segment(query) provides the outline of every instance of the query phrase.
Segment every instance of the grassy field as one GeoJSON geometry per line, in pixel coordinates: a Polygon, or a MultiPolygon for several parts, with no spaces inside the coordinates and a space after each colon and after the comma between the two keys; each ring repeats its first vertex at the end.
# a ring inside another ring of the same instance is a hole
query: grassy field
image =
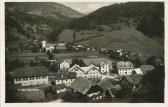
{"type": "MultiPolygon", "coordinates": [[[[12,60],[13,59],[19,58],[20,60],[25,61],[29,61],[33,60],[37,55],[40,59],[48,59],[48,58],[47,54],[43,53],[9,53],[11,54],[7,54],[6,57],[12,60]]],[[[96,52],[83,52],[71,53],[67,53],[53,54],[54,55],[54,59],[64,59],[68,58],[81,57],[88,57],[101,56],[98,52],[94,51],[96,52]]]]}
{"type": "Polygon", "coordinates": [[[94,38],[86,41],[80,42],[80,43],[85,45],[87,46],[91,46],[99,48],[105,48],[103,47],[109,48],[116,47],[121,48],[132,51],[133,52],[144,54],[150,54],[159,55],[163,55],[164,51],[164,46],[152,39],[145,36],[140,32],[134,29],[123,29],[125,30],[120,30],[107,33],[104,34],[104,36],[94,38]]]}
{"type": "MultiPolygon", "coordinates": [[[[104,36],[104,32],[100,32],[96,30],[84,30],[76,32],[76,40],[78,41],[85,40],[99,36],[104,36]]],[[[63,31],[62,32],[59,36],[59,41],[69,42],[73,42],[73,34],[74,30],[67,29],[63,31]]]]}
{"type": "Polygon", "coordinates": [[[70,42],[74,41],[73,40],[73,32],[75,31],[68,29],[65,30],[61,32],[63,33],[59,34],[59,41],[70,42]]]}

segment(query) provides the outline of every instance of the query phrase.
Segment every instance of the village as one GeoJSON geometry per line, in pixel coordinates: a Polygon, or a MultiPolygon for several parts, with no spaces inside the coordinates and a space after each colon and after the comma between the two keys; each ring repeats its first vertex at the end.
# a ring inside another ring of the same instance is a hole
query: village
{"type": "MultiPolygon", "coordinates": [[[[130,54],[130,52],[124,52],[124,49],[116,48],[112,50],[102,48],[98,50],[93,47],[85,47],[81,44],[69,45],[63,42],[55,44],[49,44],[44,40],[39,43],[34,39],[33,44],[35,48],[32,48],[32,52],[41,53],[46,54],[47,57],[35,56],[32,55],[33,59],[29,58],[23,58],[23,56],[17,56],[17,59],[9,64],[14,65],[20,64],[18,68],[18,66],[11,69],[9,73],[6,74],[7,78],[6,84],[8,88],[7,93],[10,101],[23,102],[86,102],[117,102],[119,98],[125,101],[123,102],[130,102],[130,97],[126,97],[124,96],[130,93],[138,94],[148,85],[150,84],[144,83],[144,75],[147,75],[154,71],[157,67],[164,68],[164,65],[162,61],[158,59],[152,60],[152,63],[143,64],[138,59],[139,54],[130,54]],[[58,58],[53,54],[61,54],[65,53],[70,52],[75,54],[77,53],[84,52],[91,53],[91,56],[87,55],[83,56],[77,56],[62,57],[58,58]],[[97,51],[101,54],[99,56],[93,55],[92,56],[92,52],[97,52],[97,51]],[[10,98],[10,95],[15,96],[14,99],[10,98]],[[41,44],[41,46],[37,46],[37,44],[41,44]],[[156,66],[152,65],[154,62],[156,66]]],[[[149,63],[151,60],[148,60],[149,63]]]]}

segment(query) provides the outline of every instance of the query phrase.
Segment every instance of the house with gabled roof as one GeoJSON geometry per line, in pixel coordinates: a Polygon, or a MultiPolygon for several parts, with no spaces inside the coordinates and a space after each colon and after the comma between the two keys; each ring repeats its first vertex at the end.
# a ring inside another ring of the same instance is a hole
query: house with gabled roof
{"type": "Polygon", "coordinates": [[[69,69],[70,67],[71,62],[72,64],[72,60],[70,59],[63,59],[61,60],[57,60],[57,65],[58,63],[59,67],[62,71],[64,69],[69,69]]]}
{"type": "Polygon", "coordinates": [[[65,60],[61,62],[60,65],[60,69],[66,69],[70,68],[70,64],[66,61],[65,60]]]}
{"type": "Polygon", "coordinates": [[[141,87],[141,82],[143,78],[142,75],[134,74],[132,75],[128,75],[123,77],[120,82],[121,86],[125,89],[132,90],[138,88],[140,85],[141,87]]]}
{"type": "Polygon", "coordinates": [[[90,65],[90,63],[92,63],[96,66],[99,67],[100,72],[104,75],[110,75],[110,71],[113,70],[113,66],[112,61],[106,58],[85,58],[87,59],[83,59],[83,60],[86,65],[90,65]]]}
{"type": "Polygon", "coordinates": [[[86,67],[85,69],[82,69],[79,65],[75,64],[75,65],[71,67],[68,71],[71,72],[75,72],[77,75],[77,77],[86,77],[85,72],[86,67]]]}
{"type": "Polygon", "coordinates": [[[85,67],[81,67],[78,65],[76,65],[76,64],[69,69],[69,72],[76,72],[77,76],[78,77],[82,76],[80,77],[93,78],[101,78],[102,73],[101,75],[99,68],[100,67],[96,67],[92,62],[90,65],[85,67]]]}
{"type": "Polygon", "coordinates": [[[78,77],[78,79],[77,77],[71,85],[70,84],[70,88],[71,88],[76,91],[84,95],[86,95],[86,94],[89,90],[91,86],[91,85],[90,81],[86,78],[82,77],[78,77]]]}

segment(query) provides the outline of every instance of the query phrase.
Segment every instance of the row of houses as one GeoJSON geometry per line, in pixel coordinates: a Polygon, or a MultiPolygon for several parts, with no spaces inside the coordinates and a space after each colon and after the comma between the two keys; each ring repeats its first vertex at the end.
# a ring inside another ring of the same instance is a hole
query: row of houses
{"type": "MultiPolygon", "coordinates": [[[[86,66],[82,67],[76,64],[71,67],[70,68],[70,64],[73,62],[70,60],[66,60],[68,59],[61,61],[60,60],[59,67],[59,72],[58,72],[54,74],[56,82],[56,84],[64,84],[67,86],[69,86],[73,81],[76,77],[95,78],[101,79],[105,77],[109,77],[109,78],[113,77],[112,73],[111,72],[113,69],[113,65],[111,61],[107,60],[104,62],[92,62],[95,60],[90,61],[85,59],[84,62],[86,62],[86,66]]],[[[44,84],[48,84],[49,73],[48,68],[47,68],[43,66],[36,66],[30,67],[29,66],[22,68],[18,68],[14,70],[14,75],[13,73],[14,80],[14,84],[22,84],[22,86],[37,85],[44,84]]],[[[133,64],[129,61],[120,61],[122,62],[117,62],[117,67],[118,75],[124,76],[123,75],[139,74],[143,74],[142,70],[139,68],[134,68],[133,64]]],[[[51,61],[51,63],[55,63],[57,61],[51,61]]]]}

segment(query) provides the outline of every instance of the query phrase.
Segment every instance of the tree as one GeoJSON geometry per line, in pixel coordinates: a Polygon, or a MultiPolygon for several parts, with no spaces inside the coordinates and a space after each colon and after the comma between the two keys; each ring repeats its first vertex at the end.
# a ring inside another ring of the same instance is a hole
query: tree
{"type": "Polygon", "coordinates": [[[20,51],[23,52],[23,44],[21,43],[19,43],[20,51]]]}
{"type": "Polygon", "coordinates": [[[48,55],[49,60],[53,60],[54,59],[54,55],[52,53],[48,55]]]}
{"type": "Polygon", "coordinates": [[[155,66],[155,62],[156,56],[152,55],[146,60],[146,64],[152,65],[155,66]]]}
{"type": "Polygon", "coordinates": [[[42,53],[45,53],[46,52],[46,48],[42,48],[42,53]]]}
{"type": "Polygon", "coordinates": [[[66,45],[66,47],[69,52],[73,51],[72,45],[74,45],[72,43],[68,42],[66,45]]]}
{"type": "Polygon", "coordinates": [[[6,70],[9,71],[14,69],[15,68],[23,67],[25,65],[24,62],[23,62],[19,59],[18,58],[16,59],[11,61],[11,60],[6,59],[6,63],[5,61],[6,66],[6,70]]]}
{"type": "Polygon", "coordinates": [[[133,69],[132,74],[137,74],[135,70],[134,71],[133,69]]]}
{"type": "Polygon", "coordinates": [[[31,53],[37,53],[39,50],[38,46],[35,44],[33,44],[32,47],[31,51],[33,52],[31,53]]]}
{"type": "Polygon", "coordinates": [[[134,65],[136,68],[141,66],[142,64],[142,63],[139,58],[139,57],[133,60],[134,65]]]}
{"type": "Polygon", "coordinates": [[[49,69],[50,71],[57,72],[59,68],[58,68],[57,64],[53,63],[49,65],[49,69]]]}
{"type": "Polygon", "coordinates": [[[50,50],[47,50],[47,53],[49,60],[53,60],[54,58],[54,56],[50,50]]]}
{"type": "Polygon", "coordinates": [[[72,62],[71,67],[76,64],[82,67],[85,66],[86,66],[86,65],[83,60],[77,59],[79,58],[76,58],[72,59],[72,62]]]}

